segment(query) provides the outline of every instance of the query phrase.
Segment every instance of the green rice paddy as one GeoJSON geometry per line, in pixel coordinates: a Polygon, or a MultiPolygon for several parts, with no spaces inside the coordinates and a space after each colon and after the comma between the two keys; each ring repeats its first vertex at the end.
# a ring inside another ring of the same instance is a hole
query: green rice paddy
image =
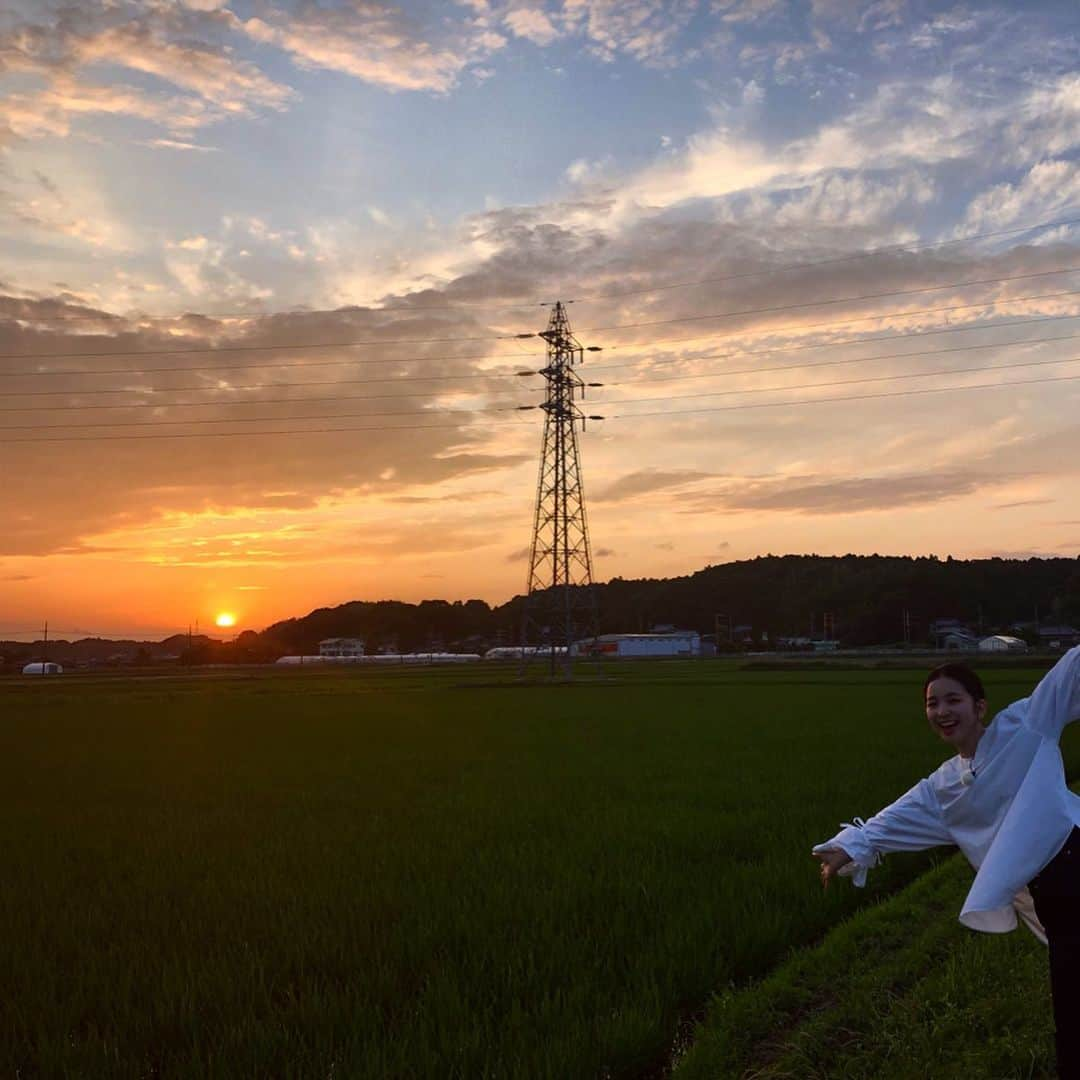
{"type": "MultiPolygon", "coordinates": [[[[292,672],[193,678],[8,680],[0,688],[0,1075],[24,1077],[650,1077],[664,1075],[678,1039],[713,1001],[713,1017],[738,1014],[744,994],[773,994],[756,1012],[802,1031],[770,978],[802,984],[790,967],[830,932],[844,933],[883,910],[878,903],[939,863],[938,873],[964,875],[946,856],[892,856],[862,892],[843,885],[822,894],[808,849],[854,815],[869,815],[935,766],[947,753],[921,719],[917,671],[744,671],[718,662],[620,666],[611,677],[574,684],[522,686],[492,670],[292,672]]],[[[742,1035],[716,1034],[709,1059],[683,1058],[686,1075],[757,1075],[765,1058],[777,1069],[789,1050],[739,1024],[742,1035]]],[[[1029,692],[1038,670],[987,671],[992,707],[1029,692]]],[[[950,898],[930,918],[988,956],[1002,941],[962,934],[950,898]]],[[[926,953],[896,947],[892,962],[920,966],[926,953]]],[[[1067,761],[1080,767],[1080,743],[1066,740],[1067,761]]]]}

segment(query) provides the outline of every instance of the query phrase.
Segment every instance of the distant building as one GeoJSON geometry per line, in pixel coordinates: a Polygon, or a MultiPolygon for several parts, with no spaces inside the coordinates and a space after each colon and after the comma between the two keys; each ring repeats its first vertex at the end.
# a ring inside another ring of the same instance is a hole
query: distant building
{"type": "Polygon", "coordinates": [[[323,657],[355,657],[364,655],[364,640],[359,638],[328,638],[319,642],[319,655],[323,657]]]}
{"type": "Polygon", "coordinates": [[[536,656],[565,655],[566,651],[566,646],[536,645],[518,645],[514,646],[496,646],[488,649],[484,655],[484,659],[491,660],[518,660],[536,656]]]}
{"type": "Polygon", "coordinates": [[[1080,643],[1080,632],[1075,627],[1062,625],[1044,625],[1038,627],[1038,636],[1041,644],[1050,648],[1065,648],[1080,643]]]}
{"type": "Polygon", "coordinates": [[[930,625],[930,632],[937,649],[964,651],[975,651],[978,645],[978,637],[970,628],[957,619],[953,618],[940,618],[933,621],[930,625]]]}
{"type": "Polygon", "coordinates": [[[53,662],[33,662],[25,665],[22,670],[22,674],[27,675],[57,675],[63,673],[63,669],[60,664],[53,662]]]}
{"type": "Polygon", "coordinates": [[[938,647],[947,651],[976,651],[979,643],[976,635],[965,629],[958,629],[938,636],[938,647]]]}
{"type": "Polygon", "coordinates": [[[1028,648],[1027,643],[1016,637],[1008,635],[993,635],[978,641],[978,650],[982,652],[1026,652],[1028,648]]]}
{"type": "Polygon", "coordinates": [[[783,650],[804,650],[809,649],[812,645],[811,638],[806,636],[792,636],[780,636],[776,638],[777,647],[783,650]]]}
{"type": "Polygon", "coordinates": [[[701,637],[696,631],[675,631],[643,634],[610,634],[600,635],[596,638],[579,641],[574,644],[573,651],[576,655],[618,657],[682,657],[697,656],[701,655],[701,637]]]}

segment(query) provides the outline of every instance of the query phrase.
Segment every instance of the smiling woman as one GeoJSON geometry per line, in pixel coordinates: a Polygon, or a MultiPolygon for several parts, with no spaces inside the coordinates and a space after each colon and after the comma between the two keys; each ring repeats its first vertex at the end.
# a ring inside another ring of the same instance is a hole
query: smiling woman
{"type": "Polygon", "coordinates": [[[824,886],[838,874],[850,875],[861,887],[868,871],[888,852],[957,845],[977,873],[960,914],[960,922],[972,929],[996,934],[1011,931],[1021,918],[1048,948],[1060,1077],[1080,1077],[1080,1037],[1073,1023],[1080,997],[1080,937],[1074,916],[1080,891],[1080,800],[1066,788],[1063,761],[1057,744],[1065,726],[1080,720],[1080,648],[1074,648],[1042,679],[1031,696],[1012,703],[984,727],[986,695],[979,677],[964,665],[948,664],[931,671],[924,684],[926,714],[933,730],[960,752],[867,822],[856,819],[832,839],[814,847],[824,886]]]}

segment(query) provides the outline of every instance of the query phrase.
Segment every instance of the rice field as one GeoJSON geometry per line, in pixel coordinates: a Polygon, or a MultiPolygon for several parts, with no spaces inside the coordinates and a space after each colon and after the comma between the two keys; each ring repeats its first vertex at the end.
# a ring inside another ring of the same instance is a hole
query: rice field
{"type": "MultiPolygon", "coordinates": [[[[820,888],[808,848],[855,814],[869,815],[945,756],[920,715],[917,671],[741,671],[726,663],[681,663],[622,667],[609,679],[524,687],[491,670],[264,673],[201,678],[0,680],[0,922],[0,1075],[24,1077],[649,1077],[663,1074],[679,1034],[715,994],[740,994],[856,911],[902,888],[944,856],[891,856],[866,890],[820,888]]],[[[992,707],[1028,692],[1038,671],[988,671],[992,707]]],[[[1080,743],[1068,742],[1068,761],[1080,767],[1080,743]]]]}

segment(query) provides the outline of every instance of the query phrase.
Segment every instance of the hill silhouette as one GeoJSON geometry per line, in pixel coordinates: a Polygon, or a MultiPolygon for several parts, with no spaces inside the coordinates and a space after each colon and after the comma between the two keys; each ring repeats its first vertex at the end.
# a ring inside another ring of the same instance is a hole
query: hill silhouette
{"type": "MultiPolygon", "coordinates": [[[[601,633],[645,632],[660,624],[712,634],[720,618],[722,644],[770,647],[779,639],[821,637],[826,629],[846,647],[894,645],[904,640],[905,611],[911,645],[933,645],[935,622],[953,618],[978,633],[1010,632],[1037,643],[1039,627],[1080,625],[1080,559],[964,559],[874,555],[771,555],[705,567],[689,575],[671,578],[613,579],[595,586],[601,633]]],[[[264,663],[286,654],[317,653],[319,640],[330,637],[363,637],[368,652],[475,651],[520,641],[524,595],[494,607],[481,600],[426,600],[416,604],[392,600],[355,600],[278,622],[260,632],[244,631],[232,642],[176,635],[161,642],[112,641],[104,639],[48,642],[48,657],[68,663],[264,663]]],[[[42,657],[41,643],[0,642],[0,656],[10,665],[42,657]]]]}

